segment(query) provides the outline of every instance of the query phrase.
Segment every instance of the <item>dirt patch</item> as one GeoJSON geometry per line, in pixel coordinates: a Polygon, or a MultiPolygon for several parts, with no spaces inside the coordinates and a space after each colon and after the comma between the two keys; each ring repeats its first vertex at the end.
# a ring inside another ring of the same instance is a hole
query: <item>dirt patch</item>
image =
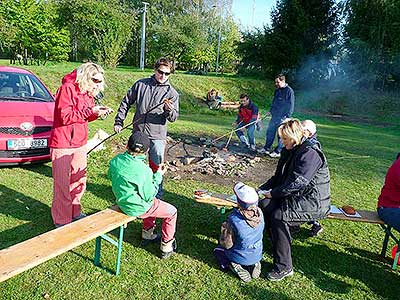
{"type": "MultiPolygon", "coordinates": [[[[239,145],[235,143],[231,143],[225,148],[227,141],[222,139],[215,144],[211,143],[213,137],[180,136],[168,136],[167,141],[166,154],[165,154],[168,171],[164,177],[179,180],[192,180],[222,185],[226,186],[230,186],[239,181],[248,182],[252,182],[258,185],[263,183],[271,177],[274,173],[278,160],[256,154],[257,153],[250,153],[239,145]]],[[[116,142],[112,142],[112,148],[114,153],[120,153],[125,151],[125,146],[116,142]]]]}
{"type": "Polygon", "coordinates": [[[169,138],[166,152],[166,156],[169,172],[165,173],[167,178],[180,179],[186,179],[229,186],[238,181],[253,182],[260,185],[272,176],[276,168],[277,160],[267,157],[251,153],[236,144],[229,145],[225,150],[226,141],[221,141],[215,145],[210,145],[210,138],[202,137],[181,137],[169,138]]]}

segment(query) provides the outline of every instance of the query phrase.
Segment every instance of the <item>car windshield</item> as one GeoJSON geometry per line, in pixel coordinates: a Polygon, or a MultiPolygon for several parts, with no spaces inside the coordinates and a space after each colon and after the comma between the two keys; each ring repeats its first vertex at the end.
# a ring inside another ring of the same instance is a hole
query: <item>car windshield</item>
{"type": "Polygon", "coordinates": [[[35,76],[31,74],[27,74],[10,72],[0,72],[0,101],[17,101],[40,102],[50,102],[54,101],[52,97],[48,91],[44,86],[35,76]]]}

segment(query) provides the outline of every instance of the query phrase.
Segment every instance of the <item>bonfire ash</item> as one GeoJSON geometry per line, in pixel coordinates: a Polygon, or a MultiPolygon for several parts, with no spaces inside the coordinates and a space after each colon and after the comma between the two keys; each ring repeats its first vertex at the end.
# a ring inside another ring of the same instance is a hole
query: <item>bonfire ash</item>
{"type": "MultiPolygon", "coordinates": [[[[186,144],[186,139],[183,144],[190,145],[193,151],[203,149],[201,156],[186,155],[177,159],[167,162],[168,167],[170,171],[175,172],[183,168],[185,172],[189,172],[193,174],[198,173],[208,175],[231,176],[240,176],[244,175],[248,168],[254,166],[261,159],[258,157],[251,157],[245,154],[233,153],[226,151],[222,151],[218,149],[218,145],[207,148],[203,148],[210,145],[210,139],[200,138],[200,143],[203,145],[197,145],[192,142],[186,144]]],[[[222,141],[220,149],[224,147],[224,143],[222,141]]],[[[188,150],[184,147],[186,154],[188,154],[188,150]]]]}

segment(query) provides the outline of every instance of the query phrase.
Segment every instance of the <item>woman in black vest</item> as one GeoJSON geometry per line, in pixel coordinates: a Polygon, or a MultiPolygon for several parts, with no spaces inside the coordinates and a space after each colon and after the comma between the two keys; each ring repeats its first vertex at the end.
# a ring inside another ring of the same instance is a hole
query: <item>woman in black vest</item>
{"type": "Polygon", "coordinates": [[[267,278],[272,281],[277,281],[293,274],[293,270],[291,254],[291,238],[288,225],[299,225],[304,222],[325,218],[329,212],[330,204],[330,177],[326,159],[322,151],[304,137],[301,122],[295,118],[281,124],[278,129],[278,133],[285,147],[282,152],[274,175],[265,183],[259,187],[259,193],[266,198],[260,201],[260,206],[264,212],[265,226],[271,233],[274,267],[272,271],[267,274],[267,278]]]}

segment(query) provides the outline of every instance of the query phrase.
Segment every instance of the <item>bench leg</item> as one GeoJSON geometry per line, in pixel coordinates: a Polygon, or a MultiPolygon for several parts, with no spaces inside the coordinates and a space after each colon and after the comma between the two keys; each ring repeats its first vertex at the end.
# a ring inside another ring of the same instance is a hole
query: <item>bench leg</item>
{"type": "Polygon", "coordinates": [[[390,235],[391,227],[389,226],[383,225],[381,224],[382,229],[385,231],[385,235],[382,248],[381,255],[383,257],[387,256],[386,255],[387,247],[390,235]]]}
{"type": "Polygon", "coordinates": [[[101,248],[101,238],[102,240],[101,236],[99,237],[97,237],[96,240],[95,252],[94,263],[96,266],[99,266],[100,262],[101,248]]]}
{"type": "Polygon", "coordinates": [[[123,239],[124,229],[125,225],[121,225],[119,228],[119,236],[118,241],[115,241],[114,239],[110,237],[106,234],[104,234],[96,238],[95,254],[94,259],[94,264],[97,266],[101,265],[100,264],[101,250],[101,240],[103,239],[107,241],[111,244],[117,247],[117,248],[116,270],[115,275],[119,275],[120,271],[121,263],[122,249],[123,239]]]}
{"type": "Polygon", "coordinates": [[[124,225],[121,225],[120,228],[118,243],[118,249],[116,265],[116,275],[119,275],[120,271],[121,259],[122,250],[122,246],[124,230],[124,225]]]}

